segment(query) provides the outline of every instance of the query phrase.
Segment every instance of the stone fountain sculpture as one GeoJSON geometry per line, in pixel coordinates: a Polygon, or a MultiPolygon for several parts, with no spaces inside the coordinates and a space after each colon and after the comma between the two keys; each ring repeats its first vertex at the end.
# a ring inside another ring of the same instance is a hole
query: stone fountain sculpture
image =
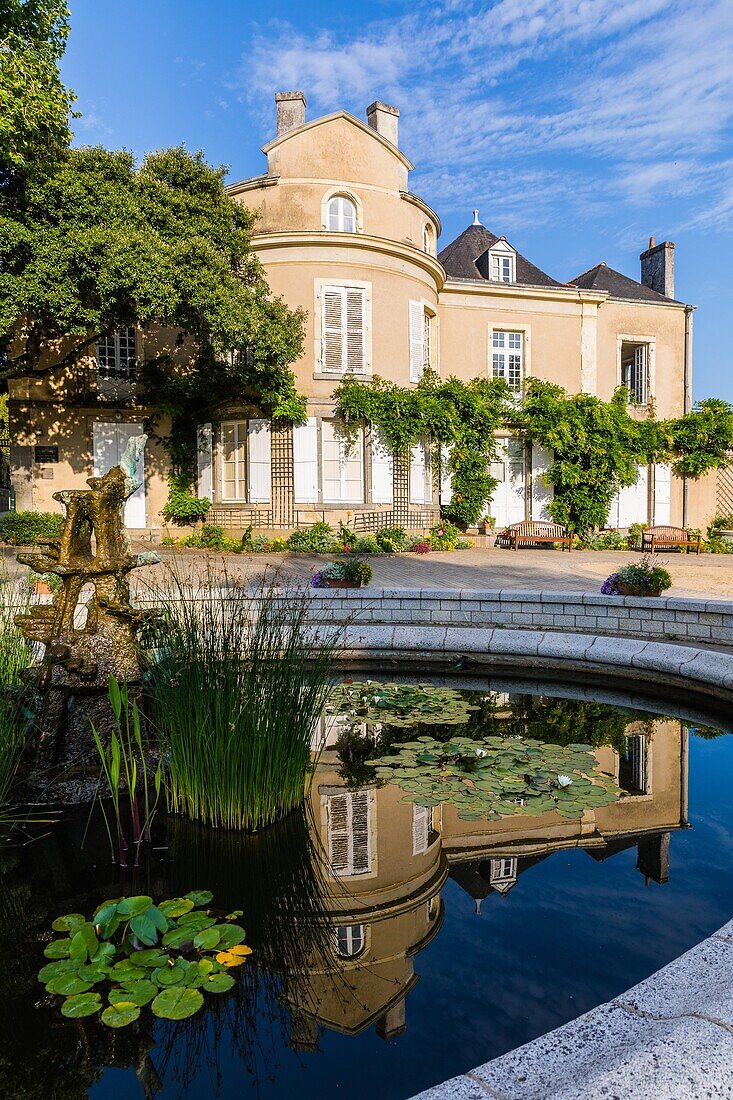
{"type": "Polygon", "coordinates": [[[65,508],[66,516],[61,537],[41,541],[37,552],[18,555],[18,560],[38,573],[53,574],[62,581],[50,604],[32,607],[30,614],[19,616],[15,621],[27,640],[45,644],[38,682],[41,698],[37,763],[39,772],[57,768],[62,772],[98,763],[91,734],[91,722],[103,736],[109,730],[113,715],[106,696],[110,675],[133,686],[141,681],[141,670],[137,637],[140,629],[153,613],[136,610],[131,605],[129,575],[133,569],[161,561],[154,551],[133,555],[124,523],[124,503],[141,484],[135,470],[147,438],[143,435],[131,438],[119,464],[100,477],[87,478],[88,490],[64,490],[53,495],[65,508]]]}

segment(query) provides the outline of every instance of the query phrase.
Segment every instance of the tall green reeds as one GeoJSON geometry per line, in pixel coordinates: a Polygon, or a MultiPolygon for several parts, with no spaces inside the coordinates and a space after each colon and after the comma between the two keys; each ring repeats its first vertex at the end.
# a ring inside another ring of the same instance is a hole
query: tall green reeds
{"type": "Polygon", "coordinates": [[[166,755],[169,773],[169,807],[174,811],[213,827],[255,831],[283,816],[302,802],[312,765],[311,743],[314,724],[323,711],[329,691],[329,665],[337,631],[326,644],[311,637],[307,621],[309,602],[307,592],[263,585],[253,594],[230,584],[226,574],[210,568],[202,583],[186,583],[172,570],[166,591],[156,593],[163,617],[153,639],[158,660],[152,667],[149,688],[154,722],[166,755]]]}
{"type": "Polygon", "coordinates": [[[27,589],[22,589],[8,580],[7,576],[0,576],[0,830],[12,823],[8,816],[13,787],[25,744],[30,717],[27,689],[24,684],[23,673],[32,663],[32,651],[14,622],[16,615],[28,612],[30,600],[27,589]]]}

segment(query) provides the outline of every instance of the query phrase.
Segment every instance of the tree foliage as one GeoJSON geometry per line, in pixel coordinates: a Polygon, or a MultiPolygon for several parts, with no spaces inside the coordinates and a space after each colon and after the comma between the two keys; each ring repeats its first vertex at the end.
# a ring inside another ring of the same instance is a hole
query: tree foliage
{"type": "Polygon", "coordinates": [[[443,508],[444,514],[465,528],[479,519],[497,484],[488,468],[497,453],[496,431],[506,418],[511,399],[508,387],[501,380],[475,379],[466,383],[452,376],[443,381],[433,371],[426,371],[418,385],[407,390],[377,376],[366,384],[349,377],[334,392],[338,414],[349,429],[364,422],[376,425],[386,445],[399,455],[406,455],[419,440],[430,440],[435,446],[435,469],[446,467],[451,476],[452,500],[443,508]]]}
{"type": "Polygon", "coordinates": [[[74,96],[61,82],[58,64],[64,52],[69,28],[69,10],[64,0],[0,0],[0,191],[17,185],[63,152],[70,142],[69,115],[74,96]]]}

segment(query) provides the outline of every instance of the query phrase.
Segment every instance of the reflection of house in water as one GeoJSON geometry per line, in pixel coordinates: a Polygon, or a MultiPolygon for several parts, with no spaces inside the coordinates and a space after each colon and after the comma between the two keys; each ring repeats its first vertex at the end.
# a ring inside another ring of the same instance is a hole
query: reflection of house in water
{"type": "Polygon", "coordinates": [[[339,724],[329,719],[328,742],[317,769],[311,795],[314,825],[328,858],[333,889],[325,904],[332,927],[330,951],[310,961],[309,1004],[294,1008],[294,1042],[301,1047],[315,1046],[319,1024],[352,1035],[374,1024],[382,1037],[393,1037],[406,1028],[406,997],[417,980],[413,960],[439,929],[443,912],[439,892],[448,874],[480,904],[489,894],[509,895],[525,870],[557,851],[579,847],[598,862],[636,845],[638,854],[637,867],[649,882],[666,882],[669,875],[669,834],[687,823],[687,732],[679,721],[659,720],[629,724],[621,754],[607,745],[595,751],[600,766],[614,775],[625,794],[617,803],[585,812],[580,820],[568,820],[551,813],[489,821],[461,821],[456,808],[447,803],[431,810],[403,801],[401,789],[391,785],[347,790],[339,774],[340,762],[333,745],[339,724]]]}
{"type": "Polygon", "coordinates": [[[687,824],[687,731],[678,720],[659,720],[633,723],[627,727],[623,753],[605,745],[595,751],[600,767],[614,775],[625,795],[614,804],[585,812],[581,820],[566,821],[553,814],[475,823],[460,820],[454,807],[442,805],[440,829],[443,847],[451,869],[451,875],[478,903],[494,892],[506,896],[525,870],[556,851],[579,847],[599,863],[628,848],[637,847],[637,867],[648,882],[666,883],[669,875],[669,833],[687,824]]]}

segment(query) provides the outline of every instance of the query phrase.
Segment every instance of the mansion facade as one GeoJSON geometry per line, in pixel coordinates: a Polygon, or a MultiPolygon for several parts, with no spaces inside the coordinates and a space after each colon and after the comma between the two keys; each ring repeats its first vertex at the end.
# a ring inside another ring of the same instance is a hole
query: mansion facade
{"type": "MultiPolygon", "coordinates": [[[[473,223],[439,252],[440,218],[408,188],[412,165],[398,145],[399,110],[377,101],[367,109],[365,123],[343,110],[308,122],[302,92],[277,94],[277,134],[265,147],[267,172],[229,187],[232,197],[259,214],[252,242],[273,293],[308,314],[303,354],[294,367],[299,391],[308,396],[308,422],[294,428],[273,427],[257,407],[244,403],[225,406],[199,431],[198,494],[212,499],[210,519],[235,533],[249,526],[289,528],[342,519],[365,531],[392,521],[414,529],[428,527],[450,497],[450,483],[431,467],[430,446],[416,445],[408,459],[391,455],[375,431],[365,428],[354,445],[348,445],[334,416],[333,391],[345,374],[365,380],[377,375],[405,387],[417,384],[426,368],[467,380],[478,376],[503,378],[517,393],[531,376],[608,400],[619,385],[626,387],[634,416],[677,417],[692,406],[692,309],[674,298],[674,244],[650,242],[640,259],[639,282],[601,263],[566,283],[556,281],[473,216],[473,223]]],[[[62,488],[84,487],[86,478],[117,463],[129,436],[140,432],[147,410],[136,380],[136,364],[165,345],[165,334],[124,329],[103,339],[82,369],[10,382],[11,467],[16,509],[59,510],[51,495],[62,488]]],[[[713,482],[683,484],[661,465],[641,469],[637,485],[620,491],[607,522],[612,528],[650,522],[701,525],[715,512],[713,482]]],[[[486,510],[500,526],[527,518],[546,518],[551,491],[541,477],[553,455],[521,438],[504,435],[492,473],[500,482],[486,510]]],[[[159,530],[167,492],[167,462],[161,447],[150,441],[139,466],[144,482],[126,508],[129,528],[159,530]]]]}

